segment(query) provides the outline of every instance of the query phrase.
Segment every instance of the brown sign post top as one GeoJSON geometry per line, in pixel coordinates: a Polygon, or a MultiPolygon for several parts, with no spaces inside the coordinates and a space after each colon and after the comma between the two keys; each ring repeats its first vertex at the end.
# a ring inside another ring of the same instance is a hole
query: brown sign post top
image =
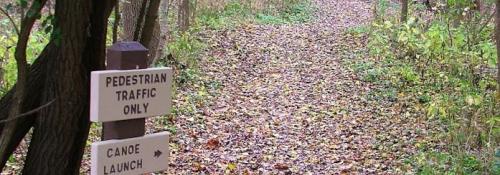
{"type": "Polygon", "coordinates": [[[148,58],[148,49],[144,47],[144,46],[137,42],[118,42],[113,45],[107,50],[107,64],[106,66],[107,70],[119,70],[140,69],[144,69],[148,68],[147,62],[148,58]]]}
{"type": "MultiPolygon", "coordinates": [[[[106,66],[107,70],[120,70],[141,69],[145,69],[149,66],[147,65],[148,55],[148,49],[146,48],[138,42],[117,42],[110,47],[107,51],[107,64],[106,66]]],[[[109,122],[103,122],[102,140],[121,139],[144,136],[145,132],[145,118],[135,119],[121,121],[109,122]]]]}

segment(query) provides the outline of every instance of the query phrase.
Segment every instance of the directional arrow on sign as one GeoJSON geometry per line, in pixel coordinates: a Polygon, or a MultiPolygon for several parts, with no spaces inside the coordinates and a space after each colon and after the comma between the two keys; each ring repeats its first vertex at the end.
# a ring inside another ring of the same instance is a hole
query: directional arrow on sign
{"type": "Polygon", "coordinates": [[[134,175],[166,170],[169,165],[169,132],[162,132],[135,138],[115,140],[110,140],[98,142],[94,142],[91,147],[92,150],[91,155],[92,168],[91,169],[91,175],[134,175]]]}
{"type": "Polygon", "coordinates": [[[154,152],[154,157],[159,158],[161,156],[162,152],[159,150],[158,150],[154,152]]]}

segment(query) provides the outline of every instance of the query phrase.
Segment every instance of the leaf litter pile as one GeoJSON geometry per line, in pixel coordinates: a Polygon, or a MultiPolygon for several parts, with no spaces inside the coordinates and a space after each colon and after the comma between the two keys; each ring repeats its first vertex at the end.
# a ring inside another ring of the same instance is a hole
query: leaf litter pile
{"type": "MultiPolygon", "coordinates": [[[[347,29],[368,24],[371,14],[371,2],[360,0],[316,0],[315,20],[304,24],[282,25],[268,25],[246,24],[236,28],[219,31],[205,31],[201,34],[210,47],[202,54],[200,65],[206,79],[221,85],[206,104],[193,115],[180,115],[175,120],[177,131],[173,139],[170,167],[167,174],[283,174],[299,174],[370,173],[398,174],[412,172],[411,168],[403,162],[416,152],[415,143],[426,138],[431,131],[430,126],[416,114],[407,112],[405,105],[397,102],[369,100],[365,97],[376,86],[363,81],[347,66],[342,62],[356,56],[355,52],[363,52],[367,39],[349,37],[346,33],[347,29]]],[[[180,98],[185,92],[180,92],[174,102],[178,107],[185,99],[180,98]]]]}

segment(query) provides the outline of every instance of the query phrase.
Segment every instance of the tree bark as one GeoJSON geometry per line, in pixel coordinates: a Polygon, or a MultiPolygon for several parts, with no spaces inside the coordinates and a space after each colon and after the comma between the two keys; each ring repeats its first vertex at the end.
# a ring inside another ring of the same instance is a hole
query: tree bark
{"type": "MultiPolygon", "coordinates": [[[[57,54],[58,50],[54,43],[50,42],[46,47],[30,68],[27,78],[28,77],[25,91],[26,91],[23,101],[23,105],[22,112],[26,112],[30,110],[38,107],[42,103],[40,102],[41,96],[41,91],[44,87],[45,73],[46,69],[46,65],[49,59],[54,57],[57,54]]],[[[6,146],[5,152],[0,152],[0,167],[3,168],[8,159],[12,153],[32,126],[35,118],[39,115],[37,114],[34,114],[15,120],[11,122],[15,125],[15,132],[8,134],[4,132],[4,124],[0,122],[0,129],[2,137],[9,137],[10,142],[6,146]]],[[[0,119],[3,120],[8,117],[12,99],[15,89],[11,89],[6,95],[4,95],[0,101],[0,119]]]]}
{"type": "MultiPolygon", "coordinates": [[[[156,41],[156,43],[152,43],[154,35],[159,33],[159,31],[155,32],[155,27],[158,31],[159,26],[158,21],[158,14],[161,1],[162,0],[148,0],[150,1],[145,19],[144,26],[142,29],[142,33],[140,41],[140,43],[149,49],[153,52],[156,52],[158,43],[158,40],[154,40],[156,41]]],[[[150,56],[148,60],[148,65],[152,64],[155,56],[152,56],[150,53],[150,56]]],[[[158,37],[160,36],[155,36],[158,37]]]]}
{"type": "Polygon", "coordinates": [[[402,23],[406,23],[408,14],[408,0],[400,0],[402,1],[401,4],[402,8],[401,13],[401,21],[402,23]]]}
{"type": "MultiPolygon", "coordinates": [[[[15,50],[15,58],[17,66],[17,76],[18,78],[16,86],[14,87],[16,90],[13,94],[12,100],[13,102],[10,107],[8,118],[11,119],[16,118],[21,112],[25,94],[25,89],[27,78],[28,68],[28,64],[26,58],[26,51],[29,38],[33,26],[46,2],[46,0],[35,0],[31,5],[28,11],[27,15],[22,14],[23,18],[21,24],[19,35],[15,50]]],[[[14,122],[7,122],[3,128],[2,133],[3,133],[0,137],[0,153],[7,152],[10,148],[11,136],[16,132],[18,125],[14,122]]],[[[0,166],[2,167],[5,165],[4,160],[0,161],[0,166]]]]}
{"type": "Polygon", "coordinates": [[[123,24],[124,31],[122,37],[123,40],[132,41],[139,41],[145,46],[149,49],[149,58],[148,63],[152,64],[161,54],[161,49],[164,43],[165,37],[162,37],[163,30],[158,17],[158,9],[161,3],[168,4],[168,0],[150,0],[150,3],[144,3],[144,1],[138,0],[123,4],[123,24]],[[145,6],[145,12],[141,13],[143,6],[145,6]],[[150,8],[151,9],[157,12],[151,12],[150,8]],[[159,2],[153,2],[155,1],[161,1],[159,2]],[[156,19],[149,19],[154,18],[156,19]]]}
{"type": "Polygon", "coordinates": [[[139,41],[140,39],[142,29],[144,20],[146,14],[147,6],[149,1],[147,0],[143,0],[141,6],[141,8],[137,17],[135,30],[134,33],[133,41],[139,41]]]}
{"type": "Polygon", "coordinates": [[[92,6],[91,1],[79,0],[70,1],[56,0],[55,14],[57,21],[53,28],[60,30],[60,36],[56,36],[61,40],[59,46],[60,52],[47,64],[46,81],[46,85],[42,93],[42,103],[57,99],[52,105],[44,109],[39,112],[40,116],[35,119],[34,130],[23,172],[23,174],[77,174],[76,168],[80,166],[75,161],[76,157],[83,148],[77,138],[86,128],[78,118],[83,118],[85,113],[86,101],[88,94],[85,90],[88,85],[83,64],[82,56],[86,43],[85,32],[79,32],[74,29],[86,29],[90,24],[89,18],[92,6]],[[57,168],[52,167],[49,165],[57,165],[57,168]]]}
{"type": "Polygon", "coordinates": [[[60,31],[60,41],[57,45],[58,51],[55,57],[51,58],[46,65],[45,80],[45,88],[43,88],[41,100],[43,104],[56,98],[54,103],[48,107],[41,110],[34,123],[34,130],[23,172],[23,174],[79,174],[79,169],[90,126],[88,114],[89,98],[89,79],[90,71],[104,68],[106,31],[108,18],[115,3],[115,0],[91,0],[56,0],[56,14],[57,22],[54,27],[60,31]]]}
{"type": "Polygon", "coordinates": [[[188,29],[190,24],[189,23],[190,10],[189,7],[189,0],[180,0],[180,2],[178,12],[178,25],[179,31],[184,32],[186,32],[188,29]]]}
{"type": "Polygon", "coordinates": [[[481,2],[480,0],[474,0],[474,5],[473,10],[478,11],[476,12],[481,12],[481,5],[482,7],[481,2]]]}
{"type": "Polygon", "coordinates": [[[133,41],[134,37],[135,30],[137,22],[137,19],[139,15],[142,4],[143,1],[139,0],[135,0],[133,1],[128,1],[123,4],[123,9],[122,22],[123,20],[122,26],[123,28],[122,39],[126,41],[133,41]]]}
{"type": "Polygon", "coordinates": [[[500,0],[496,0],[496,5],[495,12],[496,10],[495,24],[496,22],[495,33],[496,42],[497,52],[497,99],[500,99],[500,0]]]}
{"type": "Polygon", "coordinates": [[[117,1],[115,5],[115,10],[114,12],[115,18],[113,26],[113,43],[116,43],[118,39],[118,30],[121,16],[120,11],[119,1],[117,1]]]}

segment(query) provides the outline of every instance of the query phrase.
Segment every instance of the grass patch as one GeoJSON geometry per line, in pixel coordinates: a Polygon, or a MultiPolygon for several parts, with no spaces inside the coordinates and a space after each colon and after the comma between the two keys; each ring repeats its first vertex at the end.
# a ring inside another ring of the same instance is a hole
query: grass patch
{"type": "Polygon", "coordinates": [[[219,29],[231,27],[244,23],[272,24],[276,25],[298,23],[302,23],[311,20],[314,9],[310,1],[306,0],[307,1],[285,1],[283,7],[279,8],[272,6],[263,10],[257,10],[253,9],[247,4],[237,1],[232,1],[225,5],[224,9],[219,11],[210,9],[201,9],[199,15],[196,20],[199,25],[205,27],[212,29],[219,29]]]}
{"type": "Polygon", "coordinates": [[[312,16],[314,9],[313,5],[308,1],[304,1],[302,2],[297,2],[291,3],[286,5],[285,9],[276,13],[276,12],[268,10],[260,12],[255,15],[255,18],[258,23],[265,24],[274,24],[276,25],[285,24],[302,23],[307,22],[312,19],[312,16]]]}

